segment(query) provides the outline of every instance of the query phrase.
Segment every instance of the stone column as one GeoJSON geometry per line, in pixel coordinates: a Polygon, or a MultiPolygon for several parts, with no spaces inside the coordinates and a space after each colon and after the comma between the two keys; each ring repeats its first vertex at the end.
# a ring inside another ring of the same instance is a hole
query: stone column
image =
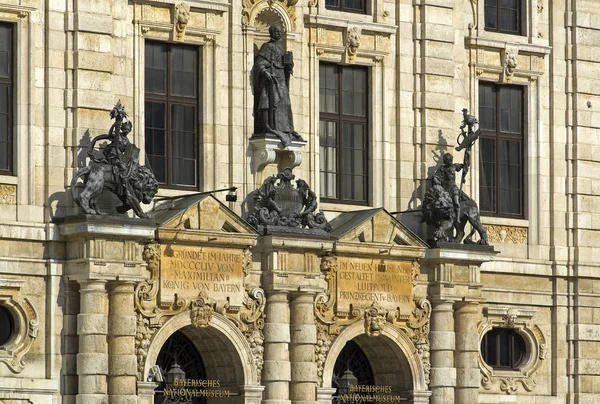
{"type": "Polygon", "coordinates": [[[454,387],[456,384],[456,370],[454,367],[454,353],[455,345],[454,324],[453,307],[454,303],[452,300],[432,299],[432,307],[430,333],[431,372],[430,376],[431,404],[454,404],[454,387]]]}
{"type": "Polygon", "coordinates": [[[80,312],[77,317],[77,330],[79,338],[79,351],[77,358],[78,392],[76,399],[77,404],[107,404],[108,349],[107,344],[108,318],[108,303],[105,280],[80,280],[80,312]]]}
{"type": "Polygon", "coordinates": [[[135,346],[136,318],[134,308],[134,282],[110,282],[108,331],[109,373],[108,382],[109,404],[137,404],[136,385],[136,363],[135,346]]]}
{"type": "Polygon", "coordinates": [[[455,303],[455,329],[456,347],[455,356],[456,378],[455,403],[477,403],[478,399],[478,388],[480,384],[479,370],[477,361],[477,357],[479,349],[479,337],[477,331],[477,322],[479,315],[479,303],[471,301],[464,301],[455,303]]]}
{"type": "Polygon", "coordinates": [[[267,295],[267,301],[265,311],[264,342],[264,361],[262,382],[265,387],[263,404],[289,404],[289,385],[291,378],[291,371],[289,357],[290,329],[289,327],[290,317],[290,312],[288,302],[288,293],[285,291],[273,291],[267,295]]]}
{"type": "Polygon", "coordinates": [[[315,360],[315,346],[317,342],[317,333],[316,326],[314,322],[314,298],[315,294],[310,292],[304,292],[292,295],[291,308],[291,324],[290,322],[291,336],[290,354],[291,368],[290,399],[293,404],[316,404],[317,375],[317,366],[315,360]]]}

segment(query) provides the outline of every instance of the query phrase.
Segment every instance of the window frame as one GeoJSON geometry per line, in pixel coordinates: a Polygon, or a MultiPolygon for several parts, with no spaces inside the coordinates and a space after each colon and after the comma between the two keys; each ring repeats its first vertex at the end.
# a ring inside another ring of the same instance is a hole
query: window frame
{"type": "Polygon", "coordinates": [[[325,0],[325,8],[328,10],[346,12],[365,15],[368,14],[368,1],[370,0],[361,0],[362,5],[362,9],[351,8],[345,7],[344,4],[345,0],[338,0],[339,2],[339,6],[333,6],[327,5],[325,0]]]}
{"type": "MultiPolygon", "coordinates": [[[[177,42],[164,41],[152,39],[147,39],[144,43],[144,53],[145,55],[147,43],[158,44],[164,44],[167,48],[166,56],[165,79],[164,87],[166,94],[149,93],[144,84],[144,115],[149,112],[145,109],[146,102],[161,103],[165,104],[165,157],[166,161],[165,174],[165,178],[166,182],[159,182],[161,188],[180,190],[200,190],[201,186],[201,162],[200,155],[201,141],[202,119],[201,101],[202,99],[201,89],[202,77],[202,47],[194,44],[185,44],[177,42]],[[172,121],[172,112],[171,110],[173,105],[180,105],[193,107],[195,111],[194,124],[194,155],[196,162],[196,168],[194,174],[196,178],[196,185],[189,185],[175,184],[173,180],[173,165],[172,134],[173,130],[171,125],[172,121]],[[195,98],[171,95],[171,88],[172,62],[171,51],[173,46],[195,49],[196,55],[197,66],[196,77],[196,94],[195,98]]],[[[144,127],[144,150],[147,157],[146,147],[146,127],[144,127]]],[[[144,60],[144,78],[147,64],[144,60]]]]}
{"type": "MultiPolygon", "coordinates": [[[[319,64],[319,70],[323,65],[335,66],[336,70],[338,92],[337,97],[338,113],[322,112],[319,106],[319,131],[318,136],[320,149],[320,125],[321,121],[336,122],[336,135],[337,141],[336,148],[338,157],[336,163],[336,190],[337,198],[323,197],[319,191],[320,201],[327,203],[338,203],[352,205],[368,206],[370,199],[370,186],[369,141],[371,137],[370,114],[370,87],[371,69],[367,66],[352,66],[344,65],[332,62],[322,61],[319,64]],[[345,122],[357,124],[363,124],[365,128],[363,144],[363,154],[364,168],[363,172],[366,184],[364,190],[364,200],[347,199],[343,199],[343,180],[344,174],[341,160],[343,125],[345,122]],[[360,117],[352,115],[343,115],[343,105],[342,101],[343,95],[342,87],[343,81],[343,68],[362,68],[365,72],[365,91],[364,95],[365,107],[365,113],[364,117],[360,117]]],[[[325,184],[320,184],[321,190],[325,184]]],[[[319,177],[321,170],[319,166],[319,177]]]]}
{"type": "Polygon", "coordinates": [[[7,169],[2,169],[0,166],[0,175],[14,176],[14,156],[15,152],[14,131],[14,105],[15,79],[15,54],[16,46],[14,38],[15,38],[15,24],[10,22],[0,21],[0,24],[9,28],[9,36],[8,40],[9,44],[8,66],[9,72],[8,77],[0,77],[0,87],[5,85],[8,87],[7,102],[7,127],[8,131],[7,136],[7,169]]]}
{"type": "Polygon", "coordinates": [[[518,219],[527,219],[527,213],[526,209],[528,200],[527,189],[527,174],[528,170],[527,157],[527,129],[526,125],[527,121],[527,86],[523,85],[505,84],[500,84],[490,81],[479,81],[478,86],[478,114],[481,121],[481,115],[480,110],[481,106],[480,89],[482,85],[491,85],[494,89],[496,99],[495,108],[496,129],[493,131],[480,127],[481,130],[480,141],[486,138],[495,140],[495,165],[494,180],[496,191],[495,200],[493,201],[495,205],[495,211],[490,211],[481,209],[481,175],[482,167],[481,144],[478,145],[479,173],[478,187],[479,193],[479,202],[480,212],[482,216],[500,217],[518,219]],[[501,140],[519,141],[520,159],[520,189],[521,193],[520,204],[520,214],[516,214],[503,212],[499,212],[500,182],[500,153],[501,149],[499,146],[501,140]],[[520,88],[521,92],[521,133],[517,134],[512,132],[501,132],[500,127],[500,117],[501,113],[500,102],[500,88],[520,88]]]}
{"type": "Polygon", "coordinates": [[[480,346],[481,357],[486,364],[495,370],[521,371],[527,360],[527,344],[525,338],[519,334],[517,330],[513,328],[499,327],[494,327],[483,335],[480,346]],[[500,347],[503,342],[501,338],[505,335],[508,340],[508,356],[509,366],[504,366],[500,365],[500,347]],[[496,345],[495,353],[497,357],[488,359],[487,355],[489,343],[491,338],[495,339],[491,343],[496,345]],[[516,345],[520,345],[520,355],[518,360],[514,361],[514,354],[516,345]],[[519,338],[519,343],[515,340],[519,338]],[[495,358],[495,362],[491,360],[495,358]],[[493,333],[495,335],[489,335],[493,333]]]}
{"type": "Polygon", "coordinates": [[[526,10],[526,6],[527,2],[522,0],[517,0],[519,3],[517,9],[517,31],[512,31],[504,30],[500,29],[501,13],[502,8],[500,6],[502,0],[498,0],[495,7],[496,11],[496,28],[488,28],[486,25],[486,21],[485,14],[486,8],[485,1],[483,2],[484,14],[484,19],[483,23],[484,31],[512,35],[521,36],[525,36],[527,31],[526,26],[527,19],[526,10]]]}

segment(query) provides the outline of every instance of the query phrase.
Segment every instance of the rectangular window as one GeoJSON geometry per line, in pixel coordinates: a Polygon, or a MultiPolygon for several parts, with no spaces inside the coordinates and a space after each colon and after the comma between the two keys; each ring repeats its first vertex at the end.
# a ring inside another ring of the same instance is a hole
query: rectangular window
{"type": "Polygon", "coordinates": [[[480,193],[480,209],[482,213],[502,216],[524,218],[524,165],[523,161],[524,151],[524,94],[523,87],[517,86],[499,85],[481,82],[479,86],[479,117],[481,133],[479,147],[480,169],[479,177],[480,193]]]}
{"type": "Polygon", "coordinates": [[[522,16],[523,14],[522,9],[523,5],[521,0],[485,0],[484,7],[485,30],[520,35],[522,32],[522,16]]]}
{"type": "Polygon", "coordinates": [[[13,24],[0,23],[0,174],[9,175],[13,175],[13,108],[12,104],[13,94],[13,24]]]}
{"type": "Polygon", "coordinates": [[[350,12],[362,13],[366,13],[366,4],[367,0],[325,0],[325,5],[327,9],[350,12]]]}
{"type": "Polygon", "coordinates": [[[199,111],[198,67],[199,53],[197,47],[146,41],[145,50],[145,148],[147,160],[159,182],[164,186],[174,188],[198,188],[199,169],[198,165],[199,111]]]}
{"type": "Polygon", "coordinates": [[[368,203],[367,187],[368,169],[367,171],[368,121],[367,99],[368,93],[367,79],[369,74],[366,67],[342,66],[329,63],[321,63],[319,75],[320,89],[320,125],[319,129],[320,149],[320,194],[322,199],[337,202],[364,204],[368,203]]]}

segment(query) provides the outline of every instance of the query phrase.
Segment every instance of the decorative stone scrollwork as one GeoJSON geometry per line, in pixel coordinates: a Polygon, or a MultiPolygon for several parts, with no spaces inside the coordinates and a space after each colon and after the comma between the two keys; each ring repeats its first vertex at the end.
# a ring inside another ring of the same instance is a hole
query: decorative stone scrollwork
{"type": "Polygon", "coordinates": [[[175,19],[174,23],[175,35],[175,39],[178,41],[183,41],[185,35],[185,31],[190,18],[190,5],[186,2],[180,2],[175,5],[175,14],[174,12],[175,19]]]}
{"type": "Polygon", "coordinates": [[[525,343],[525,356],[518,370],[497,370],[493,368],[484,361],[481,354],[478,357],[482,387],[486,390],[497,390],[502,393],[513,394],[517,392],[521,386],[529,392],[536,388],[537,383],[534,377],[547,354],[547,347],[545,338],[541,330],[538,326],[531,323],[535,310],[512,308],[489,308],[484,308],[484,319],[478,325],[478,331],[481,338],[494,327],[513,328],[523,339],[525,343]]]}
{"type": "MultiPolygon", "coordinates": [[[[374,303],[365,308],[350,306],[349,312],[342,312],[336,309],[338,259],[333,255],[327,255],[321,258],[321,270],[324,275],[327,286],[326,291],[318,294],[315,298],[314,311],[317,322],[317,344],[315,348],[315,352],[320,386],[323,386],[323,369],[332,341],[339,335],[343,328],[363,319],[365,328],[365,334],[369,336],[379,336],[387,322],[406,334],[413,343],[423,366],[426,382],[429,383],[431,366],[430,361],[430,355],[429,328],[431,312],[431,303],[424,297],[413,296],[412,309],[410,315],[403,315],[397,310],[388,310],[378,307],[374,303]]],[[[411,270],[413,288],[416,284],[420,272],[417,262],[413,262],[411,270]]]]}
{"type": "Polygon", "coordinates": [[[354,64],[356,57],[361,41],[361,28],[357,26],[352,26],[347,28],[346,35],[346,62],[350,64],[354,64]]]}
{"type": "Polygon", "coordinates": [[[472,30],[476,29],[478,25],[478,15],[477,8],[478,0],[470,0],[472,10],[473,18],[473,22],[469,24],[468,29],[472,30]]]}
{"type": "MultiPolygon", "coordinates": [[[[150,273],[150,279],[139,283],[135,288],[135,304],[137,315],[137,328],[135,342],[136,353],[138,362],[138,380],[143,381],[145,363],[149,347],[156,332],[168,319],[180,313],[189,311],[191,324],[195,327],[209,327],[214,315],[222,315],[236,325],[247,341],[253,354],[254,364],[258,370],[259,380],[263,364],[263,345],[264,311],[266,303],[265,293],[261,288],[245,284],[242,306],[231,306],[228,300],[218,300],[210,298],[205,292],[200,292],[197,297],[188,299],[178,298],[168,307],[160,307],[158,303],[159,281],[159,273],[161,257],[161,249],[157,243],[151,243],[145,246],[143,257],[147,264],[147,268],[150,273]]],[[[252,264],[252,259],[250,251],[246,249],[243,256],[243,266],[245,275],[250,271],[252,264]]]]}
{"type": "Polygon", "coordinates": [[[39,328],[39,315],[37,309],[29,298],[19,299],[20,289],[23,282],[12,280],[0,279],[0,285],[5,285],[8,289],[0,291],[0,304],[6,308],[12,314],[15,327],[15,333],[9,340],[0,352],[0,363],[4,363],[13,373],[21,373],[27,365],[23,357],[28,353],[37,337],[39,328]]]}

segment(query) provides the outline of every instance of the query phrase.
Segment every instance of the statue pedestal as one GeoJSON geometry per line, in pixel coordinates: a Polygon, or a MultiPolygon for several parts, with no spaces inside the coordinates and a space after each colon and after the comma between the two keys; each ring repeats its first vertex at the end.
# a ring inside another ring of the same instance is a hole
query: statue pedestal
{"type": "Polygon", "coordinates": [[[429,274],[428,297],[432,305],[430,334],[431,350],[431,376],[430,389],[432,393],[430,404],[457,404],[477,402],[477,392],[480,385],[480,373],[477,363],[477,356],[479,352],[479,339],[477,324],[481,317],[482,304],[485,300],[482,293],[483,285],[480,278],[480,269],[482,264],[492,260],[497,253],[492,246],[470,245],[451,243],[438,243],[437,247],[429,249],[421,262],[421,269],[429,274]]]}
{"type": "Polygon", "coordinates": [[[280,140],[274,137],[254,137],[249,140],[252,152],[252,168],[255,173],[262,171],[265,166],[273,163],[277,163],[279,172],[288,167],[293,168],[300,165],[302,161],[302,147],[308,142],[293,140],[287,148],[284,147],[280,140]]]}

